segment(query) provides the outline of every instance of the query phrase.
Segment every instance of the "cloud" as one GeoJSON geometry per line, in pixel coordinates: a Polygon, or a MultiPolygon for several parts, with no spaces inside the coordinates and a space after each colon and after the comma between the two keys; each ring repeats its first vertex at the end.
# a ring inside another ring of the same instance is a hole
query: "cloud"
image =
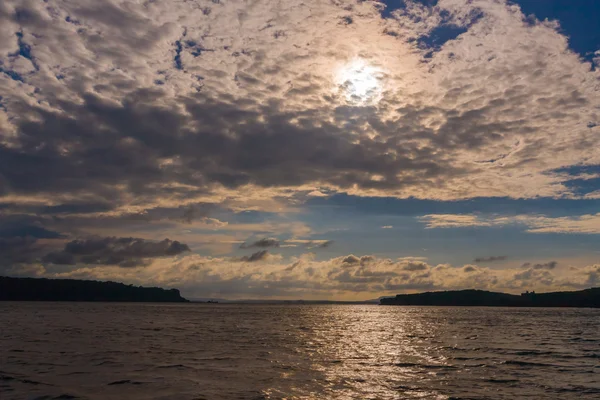
{"type": "MultiPolygon", "coordinates": [[[[395,260],[366,255],[360,256],[349,255],[320,260],[310,253],[287,259],[277,256],[268,255],[265,249],[241,259],[207,257],[194,254],[173,258],[153,258],[146,265],[127,268],[107,265],[99,269],[94,265],[81,264],[56,270],[40,264],[30,264],[22,267],[38,276],[114,280],[138,284],[178,287],[189,297],[269,298],[334,298],[343,299],[370,298],[389,294],[430,290],[450,290],[472,288],[519,293],[525,290],[547,291],[579,289],[597,284],[600,276],[600,266],[594,265],[583,267],[561,267],[553,262],[535,264],[501,270],[471,265],[455,266],[403,260],[395,260]]],[[[17,274],[22,270],[14,269],[11,274],[17,274]]]]}
{"type": "Polygon", "coordinates": [[[43,227],[35,225],[28,225],[16,224],[12,226],[5,226],[0,229],[0,237],[6,238],[17,237],[29,237],[47,239],[55,239],[63,237],[59,232],[55,232],[47,229],[43,227]]]}
{"type": "Polygon", "coordinates": [[[243,249],[254,248],[262,248],[279,247],[280,243],[278,239],[272,238],[265,238],[249,243],[242,243],[239,247],[243,249]]]}
{"type": "Polygon", "coordinates": [[[453,214],[432,214],[419,217],[417,218],[425,224],[427,228],[453,228],[476,227],[497,227],[510,225],[523,226],[527,232],[534,233],[552,233],[575,234],[600,234],[600,213],[598,214],[590,214],[578,216],[556,217],[551,217],[540,215],[527,215],[505,216],[485,215],[463,214],[459,215],[453,214]]]}
{"type": "Polygon", "coordinates": [[[582,268],[572,267],[570,271],[576,275],[574,276],[581,277],[582,281],[581,285],[585,287],[596,287],[600,286],[600,265],[594,264],[595,265],[586,266],[582,268]]]}
{"type": "Polygon", "coordinates": [[[422,262],[408,262],[410,263],[406,263],[403,267],[404,270],[413,272],[416,271],[424,271],[428,269],[428,267],[426,263],[422,262]]]}
{"type": "Polygon", "coordinates": [[[487,227],[495,225],[499,225],[494,218],[489,220],[476,215],[464,215],[442,214],[432,214],[419,217],[417,218],[425,224],[427,228],[451,228],[474,227],[480,227],[484,226],[487,227]]]}
{"type": "Polygon", "coordinates": [[[503,261],[508,259],[508,257],[506,256],[490,256],[488,257],[479,257],[475,258],[473,262],[478,263],[486,263],[499,261],[503,261]]]}
{"type": "Polygon", "coordinates": [[[0,238],[0,271],[14,264],[27,263],[31,263],[35,261],[37,255],[41,250],[37,239],[30,236],[24,237],[0,238]]]}
{"type": "Polygon", "coordinates": [[[559,217],[553,218],[542,216],[526,216],[518,217],[518,221],[528,226],[528,232],[535,233],[563,233],[567,234],[572,233],[595,234],[600,233],[600,213],[596,214],[592,214],[579,216],[565,217],[559,217]]]}
{"type": "Polygon", "coordinates": [[[551,262],[543,263],[539,264],[541,263],[536,264],[526,263],[522,265],[522,268],[526,268],[536,270],[551,270],[556,268],[558,264],[556,261],[549,261],[551,262]]]}
{"type": "Polygon", "coordinates": [[[334,244],[334,240],[316,239],[289,239],[284,241],[281,247],[295,247],[301,245],[307,249],[312,249],[316,248],[318,249],[329,248],[334,244]]]}
{"type": "Polygon", "coordinates": [[[261,250],[259,251],[254,253],[249,256],[244,256],[239,259],[240,261],[245,262],[256,262],[265,260],[269,257],[269,253],[268,250],[261,250]]]}
{"type": "Polygon", "coordinates": [[[368,255],[358,257],[351,254],[347,256],[338,258],[338,260],[342,266],[353,265],[359,264],[362,265],[368,264],[374,260],[375,260],[375,257],[368,255]]]}
{"type": "Polygon", "coordinates": [[[332,240],[323,240],[325,241],[317,242],[315,243],[315,247],[320,248],[327,248],[331,247],[334,243],[334,241],[332,240]]]}
{"type": "Polygon", "coordinates": [[[409,256],[405,257],[400,257],[396,259],[397,261],[402,262],[422,262],[427,261],[427,257],[423,257],[419,256],[418,257],[412,256],[409,256]]]}
{"type": "Polygon", "coordinates": [[[574,195],[564,183],[573,178],[553,171],[568,165],[599,163],[598,139],[582,121],[596,121],[599,98],[595,85],[599,74],[568,49],[568,42],[555,23],[533,20],[526,24],[519,8],[502,1],[439,1],[435,8],[416,3],[384,20],[377,2],[265,2],[251,6],[245,2],[211,3],[200,1],[145,5],[109,1],[56,2],[50,9],[40,2],[6,1],[1,18],[2,65],[0,173],[0,193],[6,196],[36,197],[68,196],[72,202],[93,198],[114,206],[156,206],[160,201],[209,198],[217,193],[265,195],[281,189],[283,196],[343,192],[350,194],[441,199],[469,198],[484,195],[522,197],[574,195]],[[383,72],[381,100],[375,105],[355,103],[335,81],[336,71],[358,58],[383,72]],[[451,24],[465,32],[441,44],[427,43],[437,28],[451,24]],[[345,20],[352,24],[330,23],[345,20]]]}
{"type": "Polygon", "coordinates": [[[149,258],[166,257],[172,257],[190,251],[189,247],[185,244],[167,239],[159,242],[155,242],[134,238],[125,238],[108,237],[104,238],[94,238],[70,241],[65,245],[63,250],[46,254],[41,260],[44,263],[60,265],[88,264],[93,265],[117,265],[121,267],[133,267],[147,264],[149,258]]]}

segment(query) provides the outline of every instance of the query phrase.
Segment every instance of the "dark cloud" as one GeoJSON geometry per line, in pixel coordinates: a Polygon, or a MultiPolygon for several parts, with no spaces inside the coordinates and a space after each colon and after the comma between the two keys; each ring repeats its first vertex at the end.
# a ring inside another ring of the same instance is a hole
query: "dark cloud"
{"type": "Polygon", "coordinates": [[[0,238],[27,237],[42,239],[56,239],[63,238],[66,236],[58,230],[47,227],[51,222],[51,218],[41,215],[34,215],[35,209],[19,209],[19,205],[13,204],[4,204],[0,209],[0,238]]]}
{"type": "Polygon", "coordinates": [[[333,240],[325,240],[327,241],[319,242],[311,242],[307,243],[306,247],[309,248],[328,248],[332,246],[334,242],[333,240]]]}
{"type": "Polygon", "coordinates": [[[429,268],[426,263],[422,262],[408,262],[407,264],[403,266],[404,270],[413,272],[416,271],[423,271],[428,269],[429,268]]]}
{"type": "Polygon", "coordinates": [[[490,262],[503,261],[508,259],[508,256],[491,256],[487,257],[478,257],[474,259],[474,262],[479,263],[486,263],[490,262]]]}
{"type": "Polygon", "coordinates": [[[192,207],[189,207],[184,210],[182,217],[182,220],[185,222],[190,223],[196,218],[198,217],[198,210],[192,207]]]}
{"type": "Polygon", "coordinates": [[[15,264],[26,263],[30,263],[35,261],[41,250],[41,246],[37,242],[36,238],[28,236],[29,237],[18,237],[0,238],[0,271],[6,268],[8,268],[15,264]]]}
{"type": "Polygon", "coordinates": [[[264,248],[279,247],[281,242],[277,239],[273,238],[264,238],[257,241],[250,243],[242,243],[239,247],[243,249],[256,248],[264,248]]]}
{"type": "Polygon", "coordinates": [[[239,259],[239,261],[248,262],[255,262],[264,260],[268,258],[269,254],[268,250],[262,250],[252,254],[249,256],[244,256],[239,259]]]}
{"type": "MultiPolygon", "coordinates": [[[[43,109],[35,109],[36,119],[17,121],[20,134],[13,146],[0,145],[0,172],[5,178],[0,182],[4,191],[17,194],[76,192],[87,190],[108,203],[120,202],[123,194],[117,185],[136,195],[149,194],[158,197],[172,191],[188,194],[217,183],[232,189],[252,182],[260,186],[288,186],[320,181],[344,187],[356,184],[364,188],[398,188],[451,174],[455,169],[442,159],[436,159],[434,148],[413,143],[394,143],[392,132],[380,132],[391,140],[386,144],[364,140],[357,143],[352,136],[343,134],[356,123],[357,134],[368,118],[359,113],[351,126],[308,122],[320,114],[322,110],[308,110],[302,113],[281,114],[277,107],[255,105],[255,110],[249,110],[247,98],[243,104],[219,102],[210,98],[199,99],[181,98],[180,102],[185,112],[167,109],[159,105],[163,100],[163,92],[148,89],[140,89],[123,97],[121,105],[117,106],[92,95],[85,95],[82,104],[62,104],[64,113],[56,113],[43,109]],[[389,147],[404,146],[407,153],[419,152],[418,158],[399,155],[393,158],[388,157],[389,147]],[[177,164],[160,166],[160,159],[178,159],[177,164]],[[178,189],[161,189],[161,184],[167,185],[175,182],[182,184],[178,189]],[[78,144],[67,155],[62,149],[73,142],[78,144]],[[244,125],[243,133],[233,137],[227,133],[236,130],[244,125]],[[372,174],[383,176],[381,180],[370,179],[372,174]],[[292,122],[299,118],[306,122],[301,125],[292,122]]],[[[361,110],[347,109],[344,113],[357,113],[361,110]]]]}
{"type": "Polygon", "coordinates": [[[45,214],[55,215],[66,214],[83,214],[104,212],[109,211],[113,209],[114,205],[107,203],[95,203],[91,202],[89,203],[67,203],[59,205],[53,206],[46,206],[38,210],[38,213],[45,214]]]}
{"type": "Polygon", "coordinates": [[[224,211],[215,204],[197,203],[185,206],[163,207],[155,207],[133,212],[117,212],[113,209],[119,205],[118,200],[110,207],[112,212],[106,213],[107,209],[104,205],[90,203],[89,207],[81,203],[66,204],[62,206],[49,206],[14,204],[8,203],[0,206],[0,237],[20,237],[29,236],[44,239],[60,239],[78,237],[86,237],[94,234],[97,229],[102,230],[119,231],[125,229],[131,232],[136,232],[155,229],[164,229],[180,223],[190,223],[197,220],[204,224],[214,226],[227,225],[221,221],[205,217],[215,210],[224,211]]]}
{"type": "Polygon", "coordinates": [[[63,250],[49,253],[42,257],[42,262],[51,264],[66,265],[74,265],[78,263],[101,265],[117,265],[123,267],[129,267],[145,265],[149,262],[145,259],[153,258],[175,256],[191,250],[186,244],[166,239],[159,242],[154,242],[136,238],[125,238],[107,237],[105,238],[94,238],[79,240],[74,240],[66,244],[63,250]]]}
{"type": "Polygon", "coordinates": [[[550,261],[546,263],[536,263],[538,264],[524,263],[521,268],[527,268],[535,270],[551,270],[555,269],[558,264],[558,262],[554,261],[550,261]]]}
{"type": "Polygon", "coordinates": [[[40,226],[34,225],[16,225],[16,226],[0,228],[0,238],[24,237],[28,237],[50,239],[55,239],[65,237],[58,232],[52,231],[40,226]]]}
{"type": "Polygon", "coordinates": [[[58,251],[52,252],[47,254],[42,257],[41,261],[45,263],[59,265],[76,265],[76,259],[74,255],[64,251],[58,251]]]}
{"type": "Polygon", "coordinates": [[[342,264],[356,264],[360,262],[360,258],[353,255],[350,255],[342,259],[342,264]]]}
{"type": "MultiPolygon", "coordinates": [[[[47,252],[60,246],[62,246],[64,235],[58,231],[46,228],[42,226],[50,221],[46,218],[24,214],[15,214],[13,215],[0,212],[0,271],[10,269],[17,264],[28,264],[36,262],[47,252]]],[[[5,209],[10,209],[11,205],[8,205],[5,209]]]]}
{"type": "Polygon", "coordinates": [[[348,266],[357,264],[364,265],[369,263],[375,260],[374,256],[367,255],[359,257],[355,256],[352,254],[342,258],[341,261],[342,265],[344,265],[348,266]]]}

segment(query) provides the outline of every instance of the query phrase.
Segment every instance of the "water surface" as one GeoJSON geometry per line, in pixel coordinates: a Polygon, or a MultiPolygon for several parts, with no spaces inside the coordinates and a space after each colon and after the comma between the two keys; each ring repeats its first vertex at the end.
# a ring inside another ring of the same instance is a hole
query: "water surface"
{"type": "Polygon", "coordinates": [[[378,399],[600,399],[600,310],[580,309],[552,309],[348,306],[342,305],[245,305],[65,303],[0,303],[0,399],[4,399],[378,399]]]}

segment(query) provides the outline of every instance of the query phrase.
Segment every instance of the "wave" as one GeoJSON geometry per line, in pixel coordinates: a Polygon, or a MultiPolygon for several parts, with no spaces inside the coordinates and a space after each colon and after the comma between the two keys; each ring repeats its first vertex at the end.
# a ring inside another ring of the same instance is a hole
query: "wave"
{"type": "Polygon", "coordinates": [[[501,363],[502,364],[509,365],[513,365],[527,367],[559,367],[559,365],[543,363],[525,361],[515,360],[507,360],[501,363]]]}
{"type": "Polygon", "coordinates": [[[450,365],[435,364],[431,364],[411,363],[406,362],[404,363],[394,363],[393,365],[397,367],[406,368],[414,368],[435,369],[455,369],[458,367],[450,365]]]}
{"type": "Polygon", "coordinates": [[[127,379],[125,380],[121,380],[108,383],[109,387],[111,385],[121,385],[126,384],[137,385],[141,385],[144,383],[142,382],[134,381],[127,379]]]}

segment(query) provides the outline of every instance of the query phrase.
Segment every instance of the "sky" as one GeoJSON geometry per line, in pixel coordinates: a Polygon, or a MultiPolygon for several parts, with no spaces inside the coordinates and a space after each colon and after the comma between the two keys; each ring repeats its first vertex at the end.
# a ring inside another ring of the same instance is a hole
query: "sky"
{"type": "Polygon", "coordinates": [[[600,29],[600,3],[586,0],[393,0],[387,1],[323,0],[170,0],[125,1],[109,0],[7,0],[0,2],[0,275],[110,280],[142,285],[177,287],[189,298],[362,300],[400,293],[471,288],[509,292],[571,290],[600,286],[600,29]]]}

